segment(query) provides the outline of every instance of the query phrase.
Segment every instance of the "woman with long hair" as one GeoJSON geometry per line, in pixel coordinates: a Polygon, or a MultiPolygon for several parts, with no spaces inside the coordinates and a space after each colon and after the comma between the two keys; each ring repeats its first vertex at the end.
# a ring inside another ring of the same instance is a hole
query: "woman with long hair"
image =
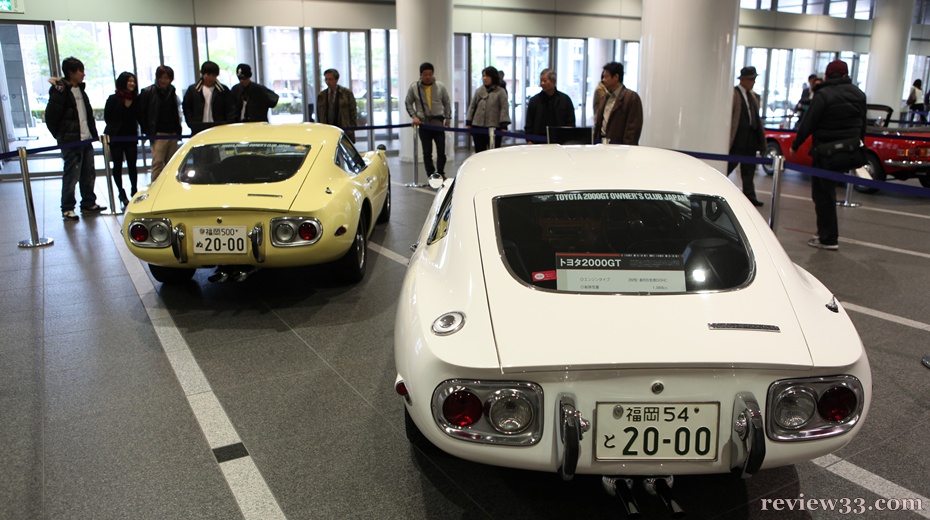
{"type": "MultiPolygon", "coordinates": [[[[139,133],[138,87],[135,75],[129,72],[122,72],[116,79],[116,92],[108,97],[103,115],[107,126],[103,132],[111,137],[137,137],[139,133]]],[[[125,157],[130,184],[130,196],[134,196],[137,191],[137,173],[138,141],[134,140],[110,141],[110,151],[114,183],[118,190],[120,202],[124,210],[129,201],[122,184],[122,164],[125,157]]]]}
{"type": "MultiPolygon", "coordinates": [[[[482,78],[483,84],[475,91],[468,109],[466,120],[466,127],[481,129],[479,133],[472,134],[476,153],[486,150],[490,147],[490,137],[486,129],[493,128],[504,131],[510,123],[508,102],[506,90],[500,84],[500,74],[496,68],[489,66],[482,71],[482,78]]],[[[495,136],[495,147],[501,147],[501,136],[495,136]]]]}

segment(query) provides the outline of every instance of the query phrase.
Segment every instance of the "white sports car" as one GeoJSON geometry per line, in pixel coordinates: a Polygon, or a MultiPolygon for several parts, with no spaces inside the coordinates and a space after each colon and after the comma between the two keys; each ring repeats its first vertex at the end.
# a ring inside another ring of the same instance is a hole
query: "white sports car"
{"type": "Polygon", "coordinates": [[[678,153],[641,147],[544,145],[506,148],[474,155],[438,192],[409,265],[399,301],[395,333],[396,390],[405,400],[407,434],[411,442],[435,445],[447,453],[480,463],[549,472],[602,475],[609,492],[627,496],[633,476],[647,476],[646,488],[666,496],[672,475],[734,472],[747,478],[761,469],[798,463],[835,451],[849,442],[863,425],[871,398],[871,375],[866,353],[854,325],[828,288],[791,261],[756,209],[726,177],[699,160],[678,153]]]}

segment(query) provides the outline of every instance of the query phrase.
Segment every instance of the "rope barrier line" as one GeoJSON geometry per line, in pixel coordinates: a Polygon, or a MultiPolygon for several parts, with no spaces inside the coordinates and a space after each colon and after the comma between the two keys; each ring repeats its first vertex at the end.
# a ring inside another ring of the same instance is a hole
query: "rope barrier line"
{"type": "MultiPolygon", "coordinates": [[[[838,182],[847,183],[888,191],[927,198],[930,198],[930,188],[917,187],[888,182],[862,178],[855,175],[843,174],[793,163],[786,163],[786,168],[803,173],[833,180],[838,182]]],[[[679,150],[673,150],[699,159],[763,165],[773,165],[773,158],[767,157],[735,156],[731,155],[679,150]]],[[[150,140],[187,139],[192,135],[161,135],[155,136],[141,135],[139,136],[109,136],[110,142],[126,142],[150,140]]],[[[25,150],[28,156],[49,151],[72,148],[99,141],[97,138],[52,146],[25,150]]],[[[421,124],[419,127],[429,130],[470,134],[492,133],[490,129],[459,128],[421,124]]],[[[493,130],[495,135],[533,141],[539,140],[546,141],[547,137],[521,133],[493,130]]],[[[345,130],[352,130],[394,129],[416,126],[408,124],[352,127],[345,130]]],[[[925,140],[930,142],[930,138],[888,136],[881,134],[866,134],[893,139],[925,140]]],[[[8,159],[19,156],[19,152],[0,154],[0,160],[8,159]]],[[[796,130],[778,129],[777,131],[796,134],[796,130]]]]}

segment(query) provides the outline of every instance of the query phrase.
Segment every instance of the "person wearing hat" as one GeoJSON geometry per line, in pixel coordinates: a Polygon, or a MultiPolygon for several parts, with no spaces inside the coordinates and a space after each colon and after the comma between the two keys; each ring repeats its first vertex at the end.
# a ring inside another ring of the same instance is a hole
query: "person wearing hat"
{"type": "Polygon", "coordinates": [[[240,122],[268,122],[268,110],[276,106],[278,97],[274,92],[260,84],[251,81],[252,70],[250,65],[242,63],[237,66],[236,73],[240,83],[232,87],[231,92],[235,108],[234,119],[240,122]]]}
{"type": "MultiPolygon", "coordinates": [[[[825,145],[829,148],[842,141],[856,141],[863,142],[866,130],[866,95],[849,79],[847,63],[837,59],[827,66],[824,81],[815,88],[809,109],[802,120],[788,154],[788,159],[793,161],[795,152],[812,135],[811,153],[813,167],[846,173],[845,169],[832,168],[825,164],[825,159],[816,152],[819,146],[825,145]]],[[[813,175],[811,179],[811,194],[815,207],[817,234],[806,243],[810,246],[821,249],[838,250],[838,227],[836,207],[836,181],[813,175]]]]}
{"type": "MultiPolygon", "coordinates": [[[[757,152],[763,155],[766,151],[766,144],[763,126],[759,115],[760,97],[752,89],[758,76],[755,66],[748,66],[741,69],[738,85],[734,87],[732,103],[729,155],[742,156],[755,156],[757,152]]],[[[729,162],[727,168],[728,176],[739,163],[743,192],[753,205],[758,207],[764,204],[757,199],[754,184],[756,165],[751,163],[743,163],[729,162]]]]}

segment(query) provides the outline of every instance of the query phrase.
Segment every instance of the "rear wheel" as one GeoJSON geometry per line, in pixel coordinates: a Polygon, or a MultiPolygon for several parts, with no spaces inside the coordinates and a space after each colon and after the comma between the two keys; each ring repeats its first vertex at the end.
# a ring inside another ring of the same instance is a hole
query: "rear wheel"
{"type": "Polygon", "coordinates": [[[357,283],[363,279],[367,268],[367,221],[364,214],[360,216],[353,243],[343,257],[337,261],[337,267],[345,281],[351,283],[357,283]]]}
{"type": "Polygon", "coordinates": [[[179,268],[167,267],[149,264],[149,269],[154,278],[158,281],[165,284],[177,284],[184,283],[191,280],[196,270],[191,268],[179,268]]]}
{"type": "Polygon", "coordinates": [[[377,223],[381,224],[386,223],[390,220],[391,212],[391,189],[390,178],[389,176],[387,191],[385,200],[378,218],[377,223]]]}
{"type": "MultiPolygon", "coordinates": [[[[765,155],[765,158],[774,160],[775,156],[782,155],[781,147],[777,141],[773,140],[769,140],[767,143],[767,147],[765,155]]],[[[762,166],[765,173],[770,176],[774,175],[774,164],[763,164],[762,166]]]]}
{"type": "MultiPolygon", "coordinates": [[[[881,181],[886,181],[886,174],[879,158],[872,153],[867,153],[867,161],[866,165],[856,170],[856,175],[863,178],[881,181]]],[[[855,190],[861,193],[872,194],[878,192],[878,189],[860,185],[856,185],[855,190]]]]}

